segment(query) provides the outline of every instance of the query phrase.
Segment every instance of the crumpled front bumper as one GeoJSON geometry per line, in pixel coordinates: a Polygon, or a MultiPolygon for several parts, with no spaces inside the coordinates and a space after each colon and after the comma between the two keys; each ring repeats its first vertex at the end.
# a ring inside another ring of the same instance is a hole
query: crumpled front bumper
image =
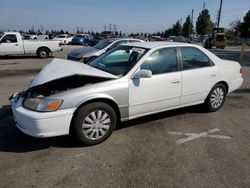
{"type": "Polygon", "coordinates": [[[24,133],[31,136],[38,137],[49,137],[65,135],[69,134],[70,125],[73,114],[76,108],[59,110],[52,112],[38,112],[27,109],[24,107],[22,105],[23,98],[18,97],[16,93],[12,98],[11,101],[11,106],[16,124],[17,127],[24,133]]]}

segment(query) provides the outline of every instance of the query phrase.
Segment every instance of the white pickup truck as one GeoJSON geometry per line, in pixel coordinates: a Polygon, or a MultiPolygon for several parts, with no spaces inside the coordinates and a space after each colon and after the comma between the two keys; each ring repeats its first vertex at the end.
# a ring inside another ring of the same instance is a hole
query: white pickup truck
{"type": "Polygon", "coordinates": [[[52,53],[53,52],[62,50],[61,45],[59,41],[40,41],[22,40],[20,33],[16,32],[3,32],[5,33],[0,33],[0,56],[7,55],[20,55],[37,54],[39,57],[44,58],[48,58],[52,53]]]}

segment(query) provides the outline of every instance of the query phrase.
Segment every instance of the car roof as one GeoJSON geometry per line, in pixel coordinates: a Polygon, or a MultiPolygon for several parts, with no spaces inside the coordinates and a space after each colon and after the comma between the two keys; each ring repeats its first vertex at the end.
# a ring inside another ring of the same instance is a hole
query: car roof
{"type": "Polygon", "coordinates": [[[110,39],[106,39],[112,41],[113,42],[119,40],[131,40],[140,41],[144,41],[140,39],[130,38],[108,38],[110,39]]]}
{"type": "Polygon", "coordinates": [[[197,45],[187,43],[175,42],[134,42],[136,43],[123,44],[121,45],[127,46],[131,46],[145,48],[150,49],[162,46],[162,47],[166,46],[164,47],[171,47],[186,46],[190,46],[197,47],[197,45]]]}

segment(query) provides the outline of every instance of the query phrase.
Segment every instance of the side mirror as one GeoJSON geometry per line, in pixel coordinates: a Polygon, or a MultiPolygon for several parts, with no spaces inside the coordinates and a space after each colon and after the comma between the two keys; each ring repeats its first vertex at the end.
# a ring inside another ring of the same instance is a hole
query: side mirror
{"type": "Polygon", "coordinates": [[[144,69],[142,69],[140,70],[133,75],[132,79],[149,78],[153,77],[152,76],[152,71],[144,69]]]}

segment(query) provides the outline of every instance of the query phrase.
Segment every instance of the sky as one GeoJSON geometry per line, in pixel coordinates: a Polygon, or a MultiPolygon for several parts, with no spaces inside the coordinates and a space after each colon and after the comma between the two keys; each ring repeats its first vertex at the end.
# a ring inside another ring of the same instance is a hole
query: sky
{"type": "MultiPolygon", "coordinates": [[[[191,14],[192,9],[194,9],[194,23],[196,22],[196,18],[202,10],[205,1],[205,6],[209,11],[213,23],[216,19],[216,15],[219,8],[220,0],[41,0],[0,0],[0,30],[26,30],[31,29],[33,25],[36,30],[41,28],[42,25],[43,30],[58,30],[63,29],[73,33],[76,32],[77,26],[86,32],[91,30],[100,32],[104,30],[104,25],[106,24],[108,30],[108,24],[116,24],[117,30],[125,33],[140,32],[151,32],[164,31],[175,23],[178,19],[184,22],[187,16],[191,14]]],[[[242,19],[250,8],[250,0],[223,0],[221,20],[221,26],[228,28],[230,23],[237,19],[243,20],[242,19]]]]}

